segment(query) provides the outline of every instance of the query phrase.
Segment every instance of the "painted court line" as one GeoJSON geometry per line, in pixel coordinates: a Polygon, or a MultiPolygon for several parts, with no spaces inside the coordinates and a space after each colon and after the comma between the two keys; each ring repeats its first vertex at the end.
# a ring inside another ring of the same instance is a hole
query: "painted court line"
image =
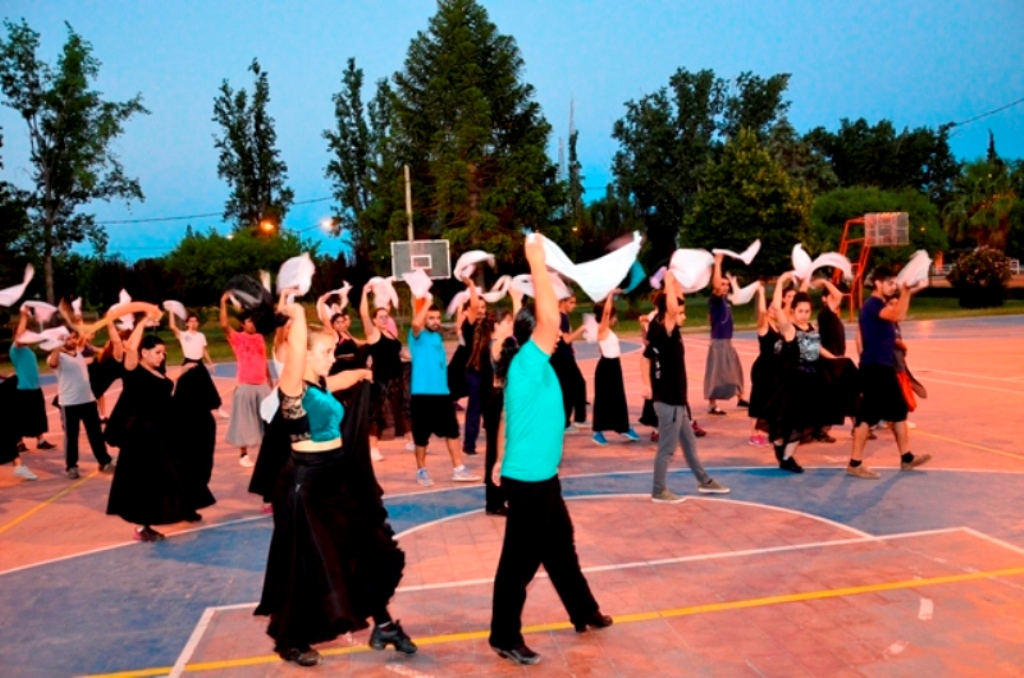
{"type": "MultiPolygon", "coordinates": [[[[1002,569],[882,583],[762,597],[622,615],[613,618],[617,625],[727,611],[749,609],[790,603],[829,599],[887,591],[921,588],[1024,575],[1024,566],[1002,569]]],[[[277,663],[281,661],[277,655],[262,655],[253,657],[186,664],[184,672],[198,672],[277,663]]],[[[474,640],[483,640],[489,637],[489,629],[468,632],[438,635],[415,640],[420,647],[474,640]]],[[[90,678],[144,678],[168,674],[174,667],[157,667],[132,671],[94,675],[90,678]]],[[[524,635],[571,629],[574,625],[565,621],[525,627],[521,630],[524,635]]],[[[326,657],[368,652],[373,651],[367,645],[325,649],[320,653],[326,657]]]]}
{"type": "Polygon", "coordinates": [[[989,453],[1017,459],[1024,459],[1024,455],[1005,451],[949,437],[923,431],[920,429],[916,429],[913,434],[945,441],[968,447],[989,453]]]}
{"type": "Polygon", "coordinates": [[[92,473],[71,484],[14,519],[0,527],[0,534],[1,534],[42,510],[57,500],[73,491],[100,473],[98,469],[92,473]]]}

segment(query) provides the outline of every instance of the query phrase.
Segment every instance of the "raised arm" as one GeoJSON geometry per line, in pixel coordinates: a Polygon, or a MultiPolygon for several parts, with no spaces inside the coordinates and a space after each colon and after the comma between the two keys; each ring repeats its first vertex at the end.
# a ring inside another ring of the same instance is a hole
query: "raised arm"
{"type": "Polygon", "coordinates": [[[469,304],[466,313],[466,317],[472,325],[478,321],[478,302],[480,298],[478,289],[468,275],[464,280],[469,292],[469,304]]]}
{"type": "Polygon", "coordinates": [[[235,331],[230,324],[227,309],[227,303],[230,296],[230,292],[225,292],[222,296],[220,300],[219,319],[219,323],[224,333],[226,338],[230,340],[235,331]]]}
{"type": "Polygon", "coordinates": [[[29,316],[27,308],[23,307],[20,310],[20,315],[18,324],[14,334],[14,343],[18,345],[22,345],[19,339],[27,330],[27,324],[29,316]]]}
{"type": "MultiPolygon", "coordinates": [[[[110,344],[113,344],[112,357],[118,362],[122,362],[124,358],[124,346],[118,329],[112,324],[106,326],[110,344]]],[[[173,317],[173,314],[168,314],[172,317],[173,317]]]]}
{"type": "Polygon", "coordinates": [[[517,316],[522,307],[522,302],[524,294],[520,288],[513,286],[508,289],[508,293],[512,301],[512,313],[513,319],[517,316]]]}
{"type": "Polygon", "coordinates": [[[178,328],[176,315],[173,313],[168,313],[168,323],[169,327],[177,339],[181,340],[180,339],[181,330],[178,328]]]}
{"type": "Polygon", "coordinates": [[[775,319],[779,326],[780,333],[786,341],[792,340],[795,336],[795,329],[789,319],[788,315],[783,308],[783,300],[786,284],[792,277],[792,272],[787,272],[778,277],[773,293],[773,300],[772,305],[775,310],[775,319]]]}
{"type": "Polygon", "coordinates": [[[126,371],[133,371],[138,366],[139,356],[139,346],[146,329],[147,319],[159,319],[161,312],[157,307],[153,306],[147,310],[146,317],[137,322],[130,336],[123,344],[124,356],[124,367],[126,371]]]}
{"type": "Polygon", "coordinates": [[[828,296],[826,302],[832,312],[837,312],[842,303],[842,294],[838,288],[830,281],[826,278],[818,278],[812,283],[812,287],[823,288],[827,291],[828,296]]]}
{"type": "Polygon", "coordinates": [[[551,276],[545,264],[545,257],[542,242],[539,236],[528,235],[525,244],[525,252],[530,268],[535,291],[535,308],[536,324],[533,334],[533,341],[543,352],[550,355],[554,350],[559,334],[559,316],[558,303],[551,276]]]}
{"type": "Polygon", "coordinates": [[[414,315],[411,322],[411,329],[414,337],[418,337],[425,327],[426,320],[431,304],[431,298],[428,293],[428,297],[421,303],[419,308],[414,315]]]}
{"type": "Polygon", "coordinates": [[[666,311],[663,323],[666,330],[670,335],[678,324],[679,302],[678,304],[679,294],[678,283],[671,271],[667,271],[664,277],[664,289],[666,305],[666,311]]]}
{"type": "Polygon", "coordinates": [[[912,286],[902,285],[902,291],[895,307],[886,305],[879,314],[880,318],[893,322],[901,322],[906,319],[909,309],[911,296],[925,287],[922,285],[912,286]]]}
{"type": "Polygon", "coordinates": [[[331,315],[330,310],[326,304],[326,300],[331,294],[324,294],[317,299],[316,306],[317,315],[324,328],[333,332],[330,321],[331,315]]]}
{"type": "Polygon", "coordinates": [[[303,379],[305,371],[308,334],[308,328],[303,307],[296,303],[286,304],[283,310],[291,319],[287,340],[284,364],[278,383],[278,388],[282,395],[297,397],[302,394],[303,379]]]}
{"type": "Polygon", "coordinates": [[[609,293],[605,300],[602,317],[598,327],[598,341],[606,339],[610,328],[610,323],[615,295],[621,291],[617,289],[609,293]]]}
{"type": "Polygon", "coordinates": [[[370,285],[364,285],[362,289],[361,299],[359,309],[361,320],[366,338],[367,344],[375,344],[380,338],[380,331],[376,327],[372,321],[369,310],[369,302],[368,298],[370,285]]]}
{"type": "Polygon", "coordinates": [[[723,281],[722,266],[724,255],[720,253],[716,253],[714,256],[714,261],[712,283],[712,294],[717,293],[721,283],[723,281]]]}
{"type": "Polygon", "coordinates": [[[757,293],[757,331],[759,335],[762,335],[768,327],[768,318],[766,296],[764,286],[763,284],[759,286],[757,293]]]}

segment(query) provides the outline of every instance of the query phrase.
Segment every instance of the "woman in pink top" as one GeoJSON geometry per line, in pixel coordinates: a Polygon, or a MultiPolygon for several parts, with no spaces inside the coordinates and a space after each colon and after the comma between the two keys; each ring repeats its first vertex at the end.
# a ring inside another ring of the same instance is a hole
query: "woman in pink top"
{"type": "Polygon", "coordinates": [[[259,447],[263,434],[263,423],[259,413],[260,403],[271,393],[271,378],[267,357],[265,338],[257,332],[256,325],[248,314],[240,315],[241,331],[235,330],[229,323],[227,304],[230,294],[226,293],[221,297],[220,310],[220,324],[234,353],[237,363],[237,385],[232,402],[232,408],[226,438],[228,443],[240,448],[239,465],[249,468],[255,464],[247,453],[248,447],[259,447]]]}

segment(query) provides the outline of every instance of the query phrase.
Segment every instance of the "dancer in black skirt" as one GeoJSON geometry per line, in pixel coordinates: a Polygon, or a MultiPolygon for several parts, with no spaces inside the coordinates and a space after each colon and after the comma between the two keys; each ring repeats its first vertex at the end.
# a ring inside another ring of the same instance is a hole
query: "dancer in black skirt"
{"type": "MultiPolygon", "coordinates": [[[[23,439],[36,438],[36,450],[54,449],[55,445],[47,441],[44,437],[48,430],[48,420],[43,392],[40,385],[36,352],[29,345],[19,342],[27,330],[29,309],[23,306],[8,356],[18,378],[11,384],[14,389],[13,399],[9,407],[0,410],[11,414],[12,425],[3,427],[10,433],[17,436],[16,448],[19,453],[28,450],[23,439]]],[[[24,467],[23,475],[30,472],[24,467]]]]}
{"type": "Polygon", "coordinates": [[[291,303],[285,310],[292,319],[287,354],[279,385],[282,413],[288,425],[292,455],[283,471],[274,495],[274,526],[261,601],[254,614],[270,617],[267,633],[275,640],[275,649],[283,659],[305,666],[320,664],[321,656],[310,645],[331,640],[343,633],[368,627],[366,619],[372,616],[375,625],[368,644],[379,651],[392,644],[400,653],[413,654],[418,649],[386,608],[401,578],[405,558],[394,539],[381,500],[382,492],[372,472],[366,426],[367,387],[362,388],[349,412],[330,394],[372,377],[370,370],[350,370],[328,377],[333,360],[334,338],[325,333],[308,334],[303,306],[291,303]]]}
{"type": "Polygon", "coordinates": [[[592,440],[597,444],[603,446],[609,444],[603,432],[613,431],[625,437],[627,441],[635,442],[640,439],[629,423],[629,414],[620,357],[621,351],[619,340],[612,328],[618,322],[614,305],[614,297],[622,291],[613,289],[603,303],[595,304],[594,311],[599,324],[597,338],[601,356],[596,366],[594,380],[593,431],[592,440]]]}
{"type": "Polygon", "coordinates": [[[486,301],[479,295],[476,286],[468,276],[464,281],[469,291],[469,299],[466,314],[470,329],[463,337],[470,349],[466,362],[464,378],[466,382],[467,403],[465,411],[463,437],[463,453],[469,455],[476,455],[476,444],[479,434],[484,399],[482,392],[489,390],[492,376],[489,370],[485,373],[479,371],[478,364],[482,364],[486,367],[486,361],[479,361],[479,356],[486,352],[477,348],[482,339],[476,336],[480,333],[480,325],[487,315],[486,301]]]}
{"type": "MultiPolygon", "coordinates": [[[[261,405],[261,416],[265,423],[264,434],[250,480],[248,491],[263,498],[263,513],[272,512],[272,497],[282,470],[290,458],[291,446],[287,426],[279,405],[268,421],[263,411],[266,400],[261,405]]],[[[278,379],[281,376],[287,353],[290,330],[290,320],[276,329],[274,339],[271,357],[278,379]]],[[[287,301],[286,295],[281,294],[278,301],[277,312],[281,313],[287,301]]],[[[273,393],[280,403],[280,393],[276,386],[273,393]]]]}
{"type": "Polygon", "coordinates": [[[384,461],[379,448],[379,440],[389,425],[393,427],[395,438],[405,437],[410,433],[407,396],[402,368],[402,343],[390,330],[390,317],[387,308],[376,308],[371,318],[368,299],[369,285],[363,287],[360,311],[366,337],[366,347],[372,360],[373,383],[371,392],[370,453],[373,461],[384,461]]]}
{"type": "Polygon", "coordinates": [[[781,386],[780,380],[779,359],[776,350],[781,340],[774,317],[775,309],[767,307],[764,286],[758,290],[758,313],[756,330],[759,352],[751,368],[751,386],[748,415],[752,420],[752,431],[748,442],[751,446],[762,447],[770,444],[767,437],[769,426],[768,420],[769,416],[768,406],[781,386]]]}
{"type": "Polygon", "coordinates": [[[109,419],[105,398],[105,394],[117,380],[123,377],[123,355],[122,342],[129,335],[128,331],[119,331],[112,322],[106,328],[109,338],[107,343],[98,351],[93,360],[88,366],[89,378],[92,391],[96,401],[101,422],[105,422],[109,419]]]}
{"type": "MultiPolygon", "coordinates": [[[[131,523],[139,525],[135,532],[135,539],[142,541],[160,541],[165,536],[152,529],[151,525],[165,525],[195,518],[197,509],[211,505],[215,500],[209,492],[190,485],[181,472],[182,460],[176,456],[177,430],[180,424],[176,419],[172,398],[175,383],[165,375],[166,348],[162,340],[153,334],[143,337],[147,323],[143,319],[124,343],[124,389],[118,403],[127,403],[128,411],[127,421],[120,436],[121,448],[111,487],[107,510],[107,515],[116,515],[131,523]]],[[[147,318],[158,320],[162,312],[153,305],[147,312],[147,318]]],[[[195,365],[186,365],[181,374],[193,369],[195,365]]]]}
{"type": "MultiPolygon", "coordinates": [[[[14,466],[14,475],[26,481],[35,481],[39,478],[27,468],[21,460],[19,451],[20,437],[16,426],[5,425],[0,427],[0,466],[12,462],[14,466]]],[[[13,411],[16,406],[18,395],[18,379],[15,375],[7,378],[0,374],[0,411],[9,412],[13,411]]]]}
{"type": "MultiPolygon", "coordinates": [[[[177,435],[177,460],[182,480],[185,486],[187,504],[198,506],[213,498],[208,486],[212,476],[216,443],[216,421],[213,413],[222,406],[222,400],[209,372],[202,359],[186,358],[176,384],[172,401],[175,414],[175,431],[177,435]]],[[[194,510],[186,519],[192,521],[197,521],[202,517],[194,510]]]]}

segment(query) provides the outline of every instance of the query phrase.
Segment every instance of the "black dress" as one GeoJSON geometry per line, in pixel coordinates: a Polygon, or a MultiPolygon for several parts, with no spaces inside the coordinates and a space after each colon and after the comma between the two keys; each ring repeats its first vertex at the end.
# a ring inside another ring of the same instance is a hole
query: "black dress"
{"type": "Polygon", "coordinates": [[[483,411],[483,422],[485,429],[486,444],[485,451],[485,478],[486,496],[485,509],[491,513],[505,509],[506,500],[502,487],[493,483],[492,472],[497,460],[498,433],[504,402],[504,387],[492,385],[486,392],[483,411]]]}
{"type": "Polygon", "coordinates": [[[254,614],[271,617],[267,631],[279,652],[331,640],[346,632],[368,628],[367,617],[386,614],[386,607],[401,579],[406,558],[394,538],[382,501],[383,491],[375,479],[369,454],[368,427],[369,384],[359,384],[355,398],[342,424],[343,447],[329,452],[307,453],[294,452],[282,472],[274,494],[274,526],[261,601],[254,614]]]}
{"type": "Polygon", "coordinates": [[[169,379],[155,375],[143,366],[123,373],[124,390],[118,402],[126,422],[119,435],[120,452],[111,487],[107,510],[107,515],[118,515],[128,522],[140,525],[162,525],[182,521],[202,505],[196,505],[187,484],[181,475],[175,447],[177,425],[172,407],[173,384],[169,379]]]}
{"type": "Polygon", "coordinates": [[[793,341],[783,343],[780,377],[782,381],[782,402],[773,410],[770,434],[773,441],[798,442],[823,426],[842,424],[841,417],[837,422],[835,411],[830,399],[830,391],[822,368],[820,354],[820,334],[810,325],[806,328],[797,328],[793,341]]]}
{"type": "Polygon", "coordinates": [[[629,415],[620,357],[607,357],[602,354],[595,368],[594,385],[593,432],[613,431],[619,433],[626,433],[630,430],[629,415]]]}
{"type": "Polygon", "coordinates": [[[250,480],[248,491],[263,498],[264,503],[271,504],[273,494],[282,470],[288,461],[291,453],[291,447],[286,424],[279,407],[273,418],[265,427],[259,450],[250,480]]]}
{"type": "Polygon", "coordinates": [[[468,363],[472,349],[475,327],[468,319],[464,319],[460,329],[461,340],[448,365],[447,372],[449,392],[452,400],[458,400],[469,395],[469,388],[466,373],[468,363]]]}
{"type": "MultiPolygon", "coordinates": [[[[18,426],[6,425],[0,426],[0,464],[11,463],[20,456],[18,450],[17,445],[21,437],[18,426]]],[[[17,401],[17,376],[0,381],[0,411],[11,413],[17,401]]]]}
{"type": "Polygon", "coordinates": [[[212,412],[222,406],[222,401],[208,370],[203,364],[197,363],[179,377],[172,399],[175,413],[175,432],[177,436],[177,461],[182,480],[185,484],[188,502],[197,508],[212,505],[215,501],[208,487],[212,474],[216,441],[216,421],[212,412]]]}
{"type": "Polygon", "coordinates": [[[770,326],[764,336],[758,336],[759,353],[751,368],[751,389],[748,410],[748,416],[758,420],[756,425],[759,430],[769,430],[767,421],[770,417],[769,406],[777,396],[781,387],[780,376],[781,357],[775,350],[780,347],[781,337],[775,329],[770,326]]]}
{"type": "Polygon", "coordinates": [[[100,359],[101,353],[98,358],[88,365],[88,371],[91,389],[95,398],[101,398],[115,381],[123,377],[123,364],[111,356],[100,359]]]}
{"type": "Polygon", "coordinates": [[[371,419],[369,433],[380,439],[385,430],[393,428],[395,437],[403,437],[409,430],[409,420],[408,403],[402,369],[401,352],[402,346],[400,341],[381,332],[379,340],[369,346],[369,354],[372,358],[373,383],[371,391],[370,414],[371,419]]]}

